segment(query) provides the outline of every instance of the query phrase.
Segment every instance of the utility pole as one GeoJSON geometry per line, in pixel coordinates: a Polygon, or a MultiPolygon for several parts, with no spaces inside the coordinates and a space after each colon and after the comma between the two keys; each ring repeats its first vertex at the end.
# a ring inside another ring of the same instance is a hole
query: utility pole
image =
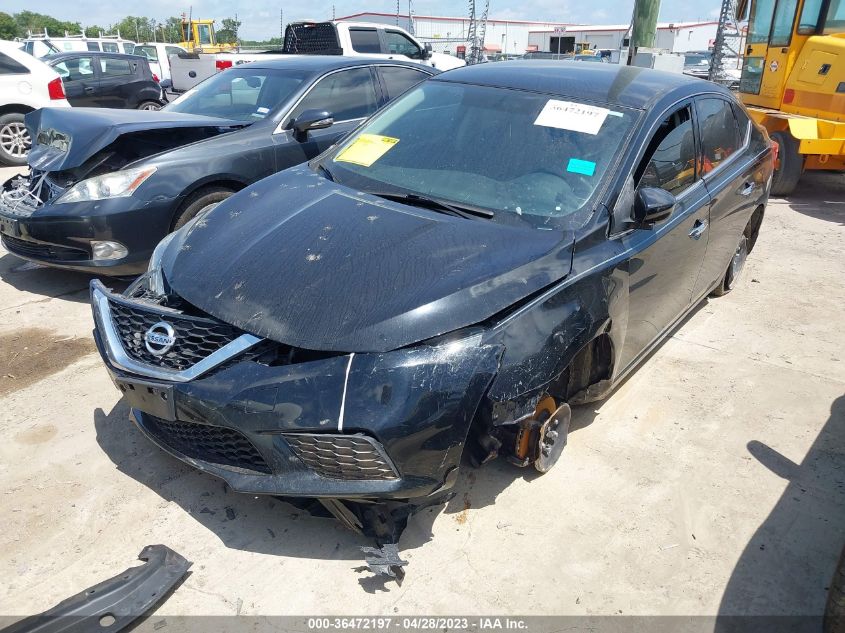
{"type": "Polygon", "coordinates": [[[409,25],[408,30],[411,35],[415,35],[414,24],[414,14],[412,0],[408,0],[408,13],[409,25]]]}
{"type": "Polygon", "coordinates": [[[284,45],[285,26],[284,22],[283,13],[283,9],[280,8],[280,38],[282,46],[284,45]]]}
{"type": "Polygon", "coordinates": [[[400,24],[400,0],[397,0],[396,5],[396,19],[395,19],[397,28],[400,24]]]}
{"type": "Polygon", "coordinates": [[[638,48],[643,47],[653,47],[655,39],[656,33],[657,20],[660,8],[660,0],[635,0],[632,25],[631,36],[629,42],[628,65],[632,64],[634,56],[638,48]]]}

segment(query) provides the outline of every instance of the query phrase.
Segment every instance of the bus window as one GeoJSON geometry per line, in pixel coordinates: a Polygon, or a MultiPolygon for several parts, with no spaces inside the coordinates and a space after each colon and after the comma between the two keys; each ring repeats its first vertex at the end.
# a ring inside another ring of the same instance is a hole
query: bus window
{"type": "Polygon", "coordinates": [[[774,15],[773,26],[770,41],[770,46],[782,47],[790,44],[795,16],[797,8],[798,0],[778,0],[777,7],[774,15]]]}
{"type": "Polygon", "coordinates": [[[772,22],[774,11],[775,0],[757,0],[753,5],[749,23],[748,44],[762,43],[768,43],[771,30],[772,22]]]}
{"type": "Polygon", "coordinates": [[[802,10],[797,29],[798,33],[804,35],[810,35],[815,33],[817,29],[821,11],[823,0],[805,0],[802,10]]]}

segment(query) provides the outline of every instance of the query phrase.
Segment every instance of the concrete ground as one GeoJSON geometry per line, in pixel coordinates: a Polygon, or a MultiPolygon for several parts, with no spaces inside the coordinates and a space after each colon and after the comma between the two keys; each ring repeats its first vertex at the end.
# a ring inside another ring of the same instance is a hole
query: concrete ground
{"type": "Polygon", "coordinates": [[[543,478],[502,463],[463,472],[455,499],[446,507],[414,516],[399,545],[409,564],[403,584],[374,582],[361,570],[360,546],[370,544],[330,520],[312,518],[279,500],[228,493],[220,480],[197,472],[152,446],[127,420],[127,410],[105,372],[91,342],[86,276],[33,267],[0,252],[0,497],[0,614],[21,615],[38,612],[128,566],[146,544],[164,543],[194,562],[191,575],[156,611],[156,616],[187,614],[819,614],[845,532],[845,180],[840,175],[808,175],[796,196],[770,203],[759,240],[737,289],[726,297],[705,302],[643,366],[605,402],[579,412],[562,461],[543,478]]]}

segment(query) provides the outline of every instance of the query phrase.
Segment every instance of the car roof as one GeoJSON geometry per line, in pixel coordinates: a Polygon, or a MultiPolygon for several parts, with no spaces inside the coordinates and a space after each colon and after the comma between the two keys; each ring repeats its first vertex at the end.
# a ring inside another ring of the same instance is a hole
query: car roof
{"type": "Polygon", "coordinates": [[[672,95],[682,98],[704,92],[719,92],[730,94],[727,89],[712,83],[703,84],[702,80],[679,74],[615,64],[576,64],[552,60],[532,60],[528,61],[512,61],[505,64],[481,64],[454,69],[437,76],[436,81],[447,81],[525,90],[569,97],[576,99],[639,109],[643,109],[662,98],[672,95]]]}
{"type": "Polygon", "coordinates": [[[113,53],[101,51],[96,51],[79,50],[75,51],[65,51],[44,56],[41,59],[47,62],[78,57],[104,56],[112,58],[125,59],[133,61],[144,60],[145,62],[147,58],[143,56],[120,53],[113,53]]]}
{"type": "Polygon", "coordinates": [[[247,65],[251,67],[289,69],[311,71],[317,73],[346,67],[376,64],[397,65],[437,73],[435,69],[418,63],[374,57],[356,56],[321,55],[285,55],[285,58],[272,58],[265,60],[257,60],[247,65]]]}

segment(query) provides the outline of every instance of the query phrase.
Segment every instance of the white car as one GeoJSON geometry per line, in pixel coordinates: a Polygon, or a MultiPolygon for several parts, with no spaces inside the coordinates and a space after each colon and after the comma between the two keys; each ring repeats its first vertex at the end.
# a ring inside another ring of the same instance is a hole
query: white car
{"type": "Polygon", "coordinates": [[[33,57],[21,49],[19,43],[0,41],[0,162],[12,165],[25,165],[31,141],[24,122],[24,114],[43,107],[71,107],[66,99],[62,80],[57,72],[41,61],[33,57]]]}
{"type": "Polygon", "coordinates": [[[172,80],[170,59],[171,56],[188,52],[183,48],[174,44],[160,43],[150,43],[136,44],[134,48],[133,54],[146,57],[152,71],[159,79],[160,83],[165,82],[169,82],[172,80]]]}

